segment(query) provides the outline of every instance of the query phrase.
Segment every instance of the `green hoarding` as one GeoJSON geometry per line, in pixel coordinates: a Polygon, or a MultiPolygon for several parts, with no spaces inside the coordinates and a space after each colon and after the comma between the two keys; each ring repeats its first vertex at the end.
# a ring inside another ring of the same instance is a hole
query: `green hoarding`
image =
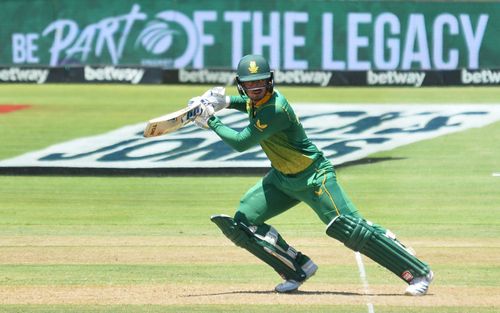
{"type": "Polygon", "coordinates": [[[487,2],[333,1],[274,1],[200,0],[194,1],[70,0],[51,1],[45,0],[3,0],[0,5],[0,65],[48,65],[53,66],[90,64],[137,65],[167,68],[235,68],[240,57],[249,53],[265,54],[274,69],[296,70],[383,70],[485,68],[500,68],[500,2],[487,2]]]}

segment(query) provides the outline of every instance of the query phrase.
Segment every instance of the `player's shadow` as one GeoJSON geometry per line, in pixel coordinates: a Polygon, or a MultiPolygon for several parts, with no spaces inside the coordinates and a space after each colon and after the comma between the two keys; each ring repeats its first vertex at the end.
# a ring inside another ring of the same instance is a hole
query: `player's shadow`
{"type": "Polygon", "coordinates": [[[386,293],[386,294],[364,293],[353,292],[331,291],[304,291],[300,290],[292,293],[290,294],[303,295],[330,295],[351,296],[368,296],[372,297],[383,296],[404,296],[401,294],[392,294],[386,293]]]}
{"type": "MultiPolygon", "coordinates": [[[[326,295],[349,296],[369,296],[373,297],[382,296],[404,296],[401,294],[375,294],[369,293],[369,294],[353,292],[331,291],[299,291],[301,290],[290,293],[284,294],[283,295],[326,295]]],[[[235,291],[215,293],[211,293],[193,294],[185,295],[182,297],[195,297],[216,296],[224,295],[245,294],[260,294],[264,295],[279,294],[276,292],[271,290],[265,291],[254,291],[243,290],[239,291],[235,291]]]]}

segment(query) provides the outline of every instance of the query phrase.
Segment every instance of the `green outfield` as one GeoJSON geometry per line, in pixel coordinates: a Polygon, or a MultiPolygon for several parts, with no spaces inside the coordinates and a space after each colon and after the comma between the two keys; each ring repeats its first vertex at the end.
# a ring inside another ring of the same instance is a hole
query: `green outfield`
{"type": "MultiPolygon", "coordinates": [[[[365,260],[370,291],[367,295],[360,278],[353,253],[324,234],[325,227],[309,208],[302,204],[271,221],[290,242],[316,260],[320,267],[318,273],[295,295],[277,295],[271,291],[280,278],[248,253],[233,246],[209,220],[210,215],[219,213],[232,214],[242,194],[260,178],[256,176],[148,177],[0,176],[0,312],[368,312],[368,302],[376,312],[436,312],[471,313],[498,312],[500,288],[500,178],[491,174],[500,171],[500,121],[487,126],[443,136],[376,154],[372,157],[389,157],[395,160],[339,168],[338,173],[341,183],[366,217],[389,228],[417,250],[419,256],[430,263],[437,276],[427,297],[415,298],[402,296],[405,286],[399,279],[369,260],[365,260]]],[[[16,85],[0,85],[0,105],[23,104],[31,108],[0,115],[1,160],[79,137],[95,135],[127,125],[138,123],[180,108],[191,97],[202,93],[208,86],[16,85]]],[[[500,88],[322,88],[282,88],[290,102],[403,104],[411,105],[442,104],[500,104],[500,88]]],[[[229,93],[236,94],[236,88],[229,87],[229,93]]]]}

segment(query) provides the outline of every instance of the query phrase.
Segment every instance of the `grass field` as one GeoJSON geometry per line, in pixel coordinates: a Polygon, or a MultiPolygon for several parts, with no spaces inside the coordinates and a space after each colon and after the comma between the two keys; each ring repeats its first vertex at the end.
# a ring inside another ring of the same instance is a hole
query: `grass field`
{"type": "MultiPolygon", "coordinates": [[[[271,221],[288,241],[317,261],[321,269],[297,294],[280,296],[272,291],[279,278],[274,272],[244,251],[232,245],[209,220],[209,215],[219,213],[232,214],[242,194],[260,178],[251,176],[161,177],[0,176],[0,312],[367,312],[369,302],[376,312],[442,312],[479,313],[500,311],[500,275],[500,177],[493,177],[491,172],[500,172],[500,121],[487,126],[416,143],[374,155],[378,157],[392,157],[398,160],[339,168],[338,175],[344,187],[367,218],[388,227],[416,249],[420,256],[431,264],[437,276],[427,297],[415,298],[401,296],[405,286],[399,279],[369,260],[364,258],[370,290],[365,295],[353,253],[324,234],[324,226],[308,207],[302,204],[271,221]]],[[[74,138],[99,134],[125,125],[137,123],[179,108],[191,96],[202,93],[207,87],[167,86],[0,85],[0,104],[29,104],[30,109],[0,115],[1,160],[74,138]]],[[[430,88],[420,89],[298,88],[279,88],[291,102],[305,102],[424,104],[500,103],[500,88],[430,88]]]]}

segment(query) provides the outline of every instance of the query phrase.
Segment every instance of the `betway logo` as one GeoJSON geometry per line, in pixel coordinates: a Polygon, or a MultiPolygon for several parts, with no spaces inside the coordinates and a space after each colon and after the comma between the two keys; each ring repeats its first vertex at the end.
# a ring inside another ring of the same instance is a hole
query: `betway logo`
{"type": "Polygon", "coordinates": [[[198,70],[189,70],[179,69],[179,81],[182,83],[202,83],[221,84],[225,85],[232,84],[236,74],[234,72],[226,71],[220,71],[198,70]]]}
{"type": "Polygon", "coordinates": [[[49,70],[45,69],[29,69],[13,68],[4,69],[0,70],[0,80],[7,82],[34,82],[40,84],[45,83],[49,74],[49,70]]]}
{"type": "Polygon", "coordinates": [[[116,82],[129,82],[133,84],[138,84],[141,80],[145,72],[145,69],[133,68],[116,68],[112,66],[101,67],[97,68],[93,68],[89,66],[85,66],[84,71],[84,76],[86,81],[93,81],[116,82]]]}
{"type": "Polygon", "coordinates": [[[500,84],[500,71],[485,70],[477,71],[470,72],[462,68],[461,75],[461,79],[463,84],[500,84]]]}
{"type": "Polygon", "coordinates": [[[276,83],[296,84],[303,85],[316,85],[324,87],[328,85],[332,76],[332,72],[318,71],[312,71],[295,70],[291,71],[276,71],[274,75],[274,79],[276,83]]]}
{"type": "Polygon", "coordinates": [[[370,70],[367,74],[367,84],[370,85],[411,85],[420,88],[425,78],[426,74],[422,72],[402,72],[394,71],[380,72],[376,73],[370,70]]]}
{"type": "MultiPolygon", "coordinates": [[[[313,71],[294,70],[290,71],[276,71],[274,74],[275,83],[282,84],[314,85],[319,86],[327,86],[332,76],[332,72],[318,71],[313,71]]],[[[182,83],[201,83],[224,84],[232,84],[236,75],[235,71],[199,70],[189,70],[179,69],[179,81],[182,83]]]]}

